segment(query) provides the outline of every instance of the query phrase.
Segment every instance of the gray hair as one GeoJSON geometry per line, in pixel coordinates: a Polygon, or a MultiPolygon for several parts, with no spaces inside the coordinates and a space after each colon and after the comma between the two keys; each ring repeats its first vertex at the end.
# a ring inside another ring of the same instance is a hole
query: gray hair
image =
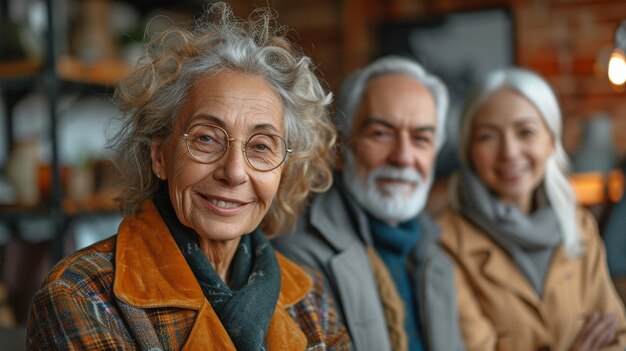
{"type": "Polygon", "coordinates": [[[227,3],[216,3],[208,8],[204,16],[190,29],[176,27],[165,30],[147,43],[145,54],[140,61],[137,69],[120,83],[115,95],[123,115],[122,129],[111,141],[111,145],[118,152],[117,165],[120,170],[123,192],[118,200],[123,214],[130,214],[137,211],[141,203],[152,196],[156,189],[159,181],[151,170],[150,150],[152,141],[166,139],[173,129],[174,122],[187,97],[187,93],[199,78],[226,70],[262,77],[276,92],[283,102],[285,123],[285,140],[294,151],[285,163],[277,196],[260,226],[270,235],[288,229],[311,191],[318,192],[326,190],[332,182],[332,168],[336,134],[328,114],[328,107],[332,99],[331,94],[325,92],[314,72],[313,63],[300,49],[285,38],[286,28],[275,23],[276,13],[266,8],[256,9],[246,21],[235,17],[227,3]]]}
{"type": "Polygon", "coordinates": [[[342,134],[344,141],[350,141],[353,121],[358,108],[369,81],[377,76],[395,74],[399,74],[404,75],[413,79],[424,85],[432,95],[435,101],[437,116],[437,123],[435,132],[436,140],[436,150],[439,151],[445,140],[445,124],[449,98],[447,90],[444,84],[436,77],[430,74],[418,63],[410,59],[397,56],[386,56],[376,60],[367,66],[353,73],[347,78],[343,84],[338,97],[337,108],[337,121],[338,129],[342,134]]]}
{"type": "MultiPolygon", "coordinates": [[[[478,110],[487,99],[498,90],[505,88],[511,89],[523,96],[538,109],[553,137],[555,149],[552,155],[548,158],[544,178],[544,187],[546,195],[556,214],[560,227],[565,248],[571,256],[575,256],[581,252],[581,246],[575,219],[576,207],[575,195],[566,175],[568,168],[568,158],[561,141],[562,133],[562,119],[557,97],[548,83],[538,74],[526,69],[518,68],[508,68],[494,71],[489,74],[471,91],[466,100],[462,115],[458,151],[459,158],[463,164],[469,165],[468,152],[471,123],[478,110]]],[[[458,188],[454,181],[450,188],[450,199],[453,206],[457,206],[454,199],[458,199],[458,188]]]]}

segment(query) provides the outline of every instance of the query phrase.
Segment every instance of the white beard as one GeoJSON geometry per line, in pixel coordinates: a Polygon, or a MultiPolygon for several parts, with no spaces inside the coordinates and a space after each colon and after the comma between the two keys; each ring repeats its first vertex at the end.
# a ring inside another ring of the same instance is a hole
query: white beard
{"type": "Polygon", "coordinates": [[[369,172],[364,180],[358,174],[355,157],[350,150],[346,150],[344,154],[346,159],[345,166],[342,173],[342,179],[348,191],[360,207],[378,219],[389,222],[404,222],[417,216],[423,209],[427,201],[432,182],[432,173],[427,180],[415,170],[411,168],[402,168],[387,166],[381,166],[369,172]],[[378,187],[376,180],[381,177],[413,182],[415,187],[411,194],[406,194],[406,185],[386,185],[383,193],[378,187]]]}

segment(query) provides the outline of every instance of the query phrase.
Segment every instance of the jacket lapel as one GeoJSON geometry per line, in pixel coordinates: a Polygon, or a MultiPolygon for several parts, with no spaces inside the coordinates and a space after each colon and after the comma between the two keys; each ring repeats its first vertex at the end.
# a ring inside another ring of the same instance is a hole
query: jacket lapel
{"type": "Polygon", "coordinates": [[[355,244],[366,245],[371,245],[371,238],[366,234],[369,230],[366,217],[350,199],[338,189],[338,185],[334,185],[325,193],[318,195],[311,206],[310,215],[310,223],[336,251],[340,251],[355,244]],[[344,233],[355,233],[357,236],[349,235],[337,235],[338,232],[344,233]]]}
{"type": "Polygon", "coordinates": [[[456,293],[453,280],[453,267],[450,261],[446,258],[436,242],[442,231],[429,214],[423,212],[418,218],[421,230],[421,237],[412,253],[412,263],[418,266],[411,271],[415,287],[416,301],[420,310],[425,341],[430,350],[457,350],[457,339],[453,335],[460,335],[456,322],[458,318],[457,305],[449,303],[456,300],[456,293]]]}
{"type": "Polygon", "coordinates": [[[510,258],[506,254],[503,250],[481,233],[481,235],[474,236],[466,242],[467,254],[472,257],[475,263],[487,278],[518,296],[537,308],[540,301],[538,296],[528,281],[510,258]]]}
{"type": "MultiPolygon", "coordinates": [[[[291,307],[303,299],[312,288],[313,284],[311,278],[295,264],[290,261],[277,251],[276,255],[281,269],[281,289],[276,309],[269,326],[265,340],[269,350],[305,350],[307,346],[307,338],[296,323],[286,311],[287,307],[291,307]]],[[[314,320],[313,322],[319,325],[319,320],[314,320]]],[[[317,315],[311,314],[312,317],[317,315]]]]}
{"type": "MultiPolygon", "coordinates": [[[[577,275],[576,271],[577,271],[580,260],[572,259],[568,256],[563,245],[559,245],[554,254],[550,268],[547,273],[546,280],[545,278],[544,296],[550,294],[553,289],[555,289],[566,281],[572,279],[577,275]]],[[[587,237],[581,236],[581,243],[584,251],[589,244],[587,237]]]]}
{"type": "Polygon", "coordinates": [[[330,261],[329,268],[333,283],[339,295],[337,304],[344,312],[345,321],[352,336],[355,349],[389,350],[389,339],[383,310],[379,300],[378,290],[371,271],[369,260],[365,251],[364,247],[372,243],[368,233],[369,229],[365,216],[348,197],[338,189],[339,183],[337,182],[325,193],[318,195],[311,206],[310,223],[337,253],[330,261]]]}
{"type": "MultiPolygon", "coordinates": [[[[471,253],[478,262],[485,260],[482,269],[486,276],[495,282],[513,292],[518,296],[534,306],[540,313],[544,313],[541,303],[541,297],[538,295],[524,275],[511,259],[498,247],[492,242],[484,242],[483,237],[478,240],[474,240],[475,245],[471,244],[471,253]]],[[[565,280],[571,279],[574,275],[577,261],[569,259],[562,244],[556,248],[550,263],[550,267],[545,278],[543,296],[549,294],[551,290],[555,288],[565,280]]],[[[583,247],[587,242],[583,241],[583,247]]]]}
{"type": "MultiPolygon", "coordinates": [[[[210,304],[206,299],[194,275],[152,202],[147,200],[142,206],[140,212],[125,219],[119,227],[116,250],[116,271],[113,290],[116,297],[125,303],[137,308],[174,307],[194,310],[198,313],[183,350],[235,350],[233,343],[210,304]]],[[[312,287],[312,281],[305,272],[277,252],[277,257],[281,272],[281,289],[276,309],[269,326],[266,342],[270,350],[305,350],[308,340],[286,310],[304,298],[312,287]]]]}
{"type": "Polygon", "coordinates": [[[380,300],[377,286],[369,265],[369,260],[364,249],[354,244],[333,257],[330,262],[330,271],[335,281],[348,327],[352,336],[353,342],[356,350],[377,350],[382,351],[389,350],[390,344],[384,314],[380,300]]]}
{"type": "MultiPolygon", "coordinates": [[[[306,273],[277,252],[277,257],[281,271],[281,289],[276,308],[267,331],[265,342],[269,351],[306,350],[308,340],[292,317],[287,313],[286,309],[294,305],[305,297],[312,287],[312,282],[306,273]]],[[[215,312],[207,301],[199,312],[185,345],[182,351],[203,350],[217,351],[226,350],[235,350],[235,347],[215,312]]],[[[318,323],[320,321],[312,321],[318,323]]]]}
{"type": "Polygon", "coordinates": [[[142,206],[140,212],[125,219],[121,224],[118,231],[116,254],[116,272],[114,280],[114,292],[117,297],[129,304],[137,307],[146,308],[166,306],[200,310],[204,304],[205,298],[196,279],[152,202],[147,200],[142,206]]]}
{"type": "Polygon", "coordinates": [[[182,351],[205,350],[209,351],[236,350],[227,332],[224,328],[215,312],[207,301],[199,311],[182,351]]]}
{"type": "Polygon", "coordinates": [[[458,350],[456,335],[461,335],[457,325],[458,317],[457,305],[450,301],[456,301],[456,291],[452,278],[454,274],[452,265],[443,255],[441,251],[433,250],[432,256],[424,260],[414,274],[414,280],[417,291],[416,295],[420,310],[425,341],[430,350],[458,350]]]}

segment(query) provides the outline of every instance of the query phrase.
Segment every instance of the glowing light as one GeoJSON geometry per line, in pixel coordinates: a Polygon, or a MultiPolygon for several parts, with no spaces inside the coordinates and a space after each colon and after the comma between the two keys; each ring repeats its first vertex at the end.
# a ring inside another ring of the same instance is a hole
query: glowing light
{"type": "Polygon", "coordinates": [[[617,85],[623,85],[626,81],[626,60],[624,54],[621,50],[617,49],[613,51],[610,57],[608,68],[608,77],[612,84],[617,85]]]}

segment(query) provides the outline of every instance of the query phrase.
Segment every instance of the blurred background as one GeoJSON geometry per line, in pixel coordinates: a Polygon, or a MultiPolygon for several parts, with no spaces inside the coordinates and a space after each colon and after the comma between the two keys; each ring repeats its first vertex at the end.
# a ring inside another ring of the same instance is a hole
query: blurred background
{"type": "MultiPolygon", "coordinates": [[[[435,213],[444,205],[446,180],[457,164],[453,153],[456,125],[462,100],[469,87],[488,70],[513,65],[527,67],[543,74],[557,91],[564,115],[564,144],[572,160],[572,179],[580,204],[592,209],[607,245],[609,266],[619,290],[626,291],[626,204],[623,195],[626,145],[626,64],[623,59],[626,48],[626,3],[620,0],[234,0],[229,1],[236,15],[245,17],[257,7],[269,5],[277,11],[279,22],[290,27],[288,34],[312,57],[329,91],[337,92],[344,76],[382,54],[412,55],[446,82],[452,97],[448,129],[449,141],[438,159],[437,178],[428,208],[435,213]]],[[[211,1],[191,0],[0,0],[0,327],[0,342],[9,335],[21,336],[31,298],[52,264],[75,250],[114,234],[121,218],[113,202],[116,192],[107,138],[116,131],[119,114],[111,99],[116,82],[130,72],[143,51],[140,42],[145,36],[177,23],[191,23],[211,1]]]]}

